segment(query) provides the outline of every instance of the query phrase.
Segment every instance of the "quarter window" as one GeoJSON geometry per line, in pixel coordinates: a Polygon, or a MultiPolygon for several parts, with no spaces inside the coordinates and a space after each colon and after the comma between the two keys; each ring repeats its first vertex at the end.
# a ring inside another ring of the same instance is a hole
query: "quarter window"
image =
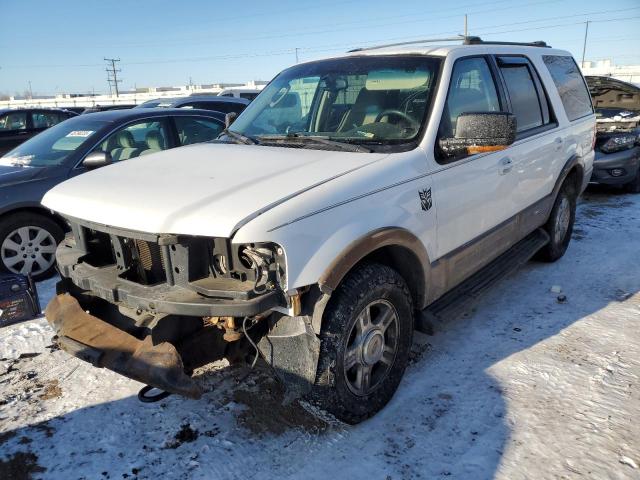
{"type": "Polygon", "coordinates": [[[493,78],[486,59],[481,57],[457,60],[453,70],[447,99],[440,128],[440,137],[445,138],[454,137],[458,117],[464,113],[497,112],[501,111],[499,99],[493,78]]]}
{"type": "Polygon", "coordinates": [[[593,109],[591,99],[582,76],[573,58],[568,56],[543,56],[543,60],[556,86],[568,118],[571,121],[593,113],[593,109]]]}

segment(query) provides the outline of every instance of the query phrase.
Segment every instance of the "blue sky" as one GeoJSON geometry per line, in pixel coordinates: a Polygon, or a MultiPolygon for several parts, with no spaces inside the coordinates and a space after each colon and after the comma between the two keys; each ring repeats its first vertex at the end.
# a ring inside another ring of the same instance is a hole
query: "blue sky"
{"type": "Polygon", "coordinates": [[[586,59],[612,58],[618,64],[640,64],[640,0],[522,0],[463,0],[456,2],[429,0],[390,0],[268,1],[246,0],[235,2],[172,0],[103,1],[93,0],[38,1],[34,0],[0,0],[0,95],[26,91],[30,80],[34,94],[67,92],[108,91],[103,57],[119,57],[123,90],[135,87],[188,84],[190,76],[195,83],[242,82],[248,80],[269,80],[282,69],[294,63],[296,47],[301,61],[332,55],[357,46],[463,33],[463,14],[468,13],[469,33],[488,39],[523,41],[543,39],[555,47],[567,49],[580,61],[586,20],[591,20],[586,59]]]}

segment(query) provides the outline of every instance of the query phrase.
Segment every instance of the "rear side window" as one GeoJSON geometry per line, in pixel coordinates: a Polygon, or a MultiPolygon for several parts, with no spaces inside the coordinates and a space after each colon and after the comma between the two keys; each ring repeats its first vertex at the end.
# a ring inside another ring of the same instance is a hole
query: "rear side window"
{"type": "Polygon", "coordinates": [[[188,117],[176,116],[174,119],[179,141],[182,146],[214,140],[221,133],[224,128],[223,124],[214,120],[201,117],[188,117]]]}
{"type": "Polygon", "coordinates": [[[521,132],[542,126],[546,123],[543,108],[543,104],[539,97],[533,72],[528,61],[522,57],[500,57],[499,64],[502,75],[505,82],[510,101],[513,114],[516,116],[517,124],[517,131],[521,132]]]}
{"type": "Polygon", "coordinates": [[[32,115],[33,128],[39,129],[42,128],[48,128],[67,118],[63,116],[56,112],[33,112],[32,115]]]}
{"type": "Polygon", "coordinates": [[[543,56],[543,60],[556,86],[568,118],[571,121],[593,113],[591,98],[581,74],[573,58],[569,56],[543,56]]]}

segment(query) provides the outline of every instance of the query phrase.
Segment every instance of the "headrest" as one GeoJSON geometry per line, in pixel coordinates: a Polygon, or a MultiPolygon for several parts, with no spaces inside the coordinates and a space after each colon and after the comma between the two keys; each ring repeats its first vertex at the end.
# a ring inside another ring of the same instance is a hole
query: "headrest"
{"type": "Polygon", "coordinates": [[[146,134],[145,140],[147,145],[149,149],[158,150],[164,150],[164,140],[160,132],[156,131],[151,131],[146,134]]]}
{"type": "Polygon", "coordinates": [[[120,147],[125,148],[135,148],[135,141],[133,135],[128,131],[124,130],[117,134],[117,140],[120,147]]]}

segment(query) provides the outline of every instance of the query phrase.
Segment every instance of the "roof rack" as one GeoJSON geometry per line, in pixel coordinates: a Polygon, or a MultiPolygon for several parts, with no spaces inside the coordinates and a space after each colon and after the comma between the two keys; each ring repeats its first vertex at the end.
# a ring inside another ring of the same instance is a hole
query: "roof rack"
{"type": "Polygon", "coordinates": [[[483,41],[480,37],[474,36],[469,36],[464,39],[463,43],[466,45],[505,45],[522,46],[526,46],[546,48],[550,48],[552,47],[543,41],[523,42],[516,42],[494,41],[483,41]]]}
{"type": "Polygon", "coordinates": [[[369,47],[365,47],[353,49],[348,51],[348,53],[380,49],[389,47],[409,45],[417,44],[434,43],[456,41],[464,41],[466,37],[462,35],[459,35],[454,37],[433,39],[425,39],[410,41],[394,43],[378,45],[369,47]]]}
{"type": "Polygon", "coordinates": [[[503,45],[526,46],[552,48],[543,41],[537,41],[525,43],[515,42],[489,41],[485,41],[477,36],[470,36],[458,35],[454,37],[430,39],[425,39],[402,42],[377,45],[369,47],[364,47],[348,50],[348,53],[366,51],[398,46],[433,43],[460,41],[465,45],[503,45]]]}

